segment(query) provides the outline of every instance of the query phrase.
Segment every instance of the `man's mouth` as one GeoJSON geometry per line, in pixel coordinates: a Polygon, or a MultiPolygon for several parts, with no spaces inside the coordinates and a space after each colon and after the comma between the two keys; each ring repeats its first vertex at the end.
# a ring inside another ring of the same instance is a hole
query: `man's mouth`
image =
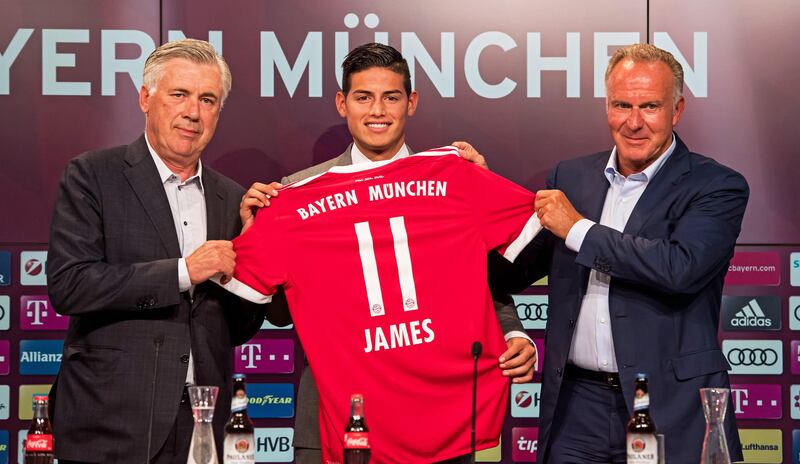
{"type": "Polygon", "coordinates": [[[374,122],[370,123],[367,123],[366,126],[375,129],[381,129],[388,128],[390,124],[391,123],[385,122],[374,122]]]}

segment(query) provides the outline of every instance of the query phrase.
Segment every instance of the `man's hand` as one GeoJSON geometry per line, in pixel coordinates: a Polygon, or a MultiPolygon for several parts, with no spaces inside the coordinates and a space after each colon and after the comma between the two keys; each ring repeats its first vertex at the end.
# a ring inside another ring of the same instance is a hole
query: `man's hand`
{"type": "Polygon", "coordinates": [[[535,346],[527,339],[522,337],[513,337],[507,341],[507,350],[499,357],[499,367],[503,370],[502,374],[507,377],[512,377],[512,383],[523,383],[530,382],[533,378],[535,367],[538,361],[537,351],[535,346]]]}
{"type": "Polygon", "coordinates": [[[461,157],[473,163],[478,166],[488,170],[488,165],[484,157],[470,144],[466,142],[462,141],[456,141],[451,143],[451,145],[457,148],[461,157]]]}
{"type": "Polygon", "coordinates": [[[255,182],[247,191],[243,196],[240,205],[240,218],[243,226],[241,232],[244,233],[253,223],[256,213],[259,208],[269,206],[270,202],[270,198],[278,196],[282,184],[275,182],[266,184],[255,182]]]}
{"type": "Polygon", "coordinates": [[[216,240],[218,241],[207,241],[185,259],[189,276],[192,285],[196,285],[205,281],[217,274],[222,273],[221,283],[226,284],[230,279],[233,274],[235,265],[235,255],[232,242],[228,241],[216,240]]]}
{"type": "Polygon", "coordinates": [[[582,215],[578,213],[562,191],[558,190],[539,190],[536,194],[534,206],[541,223],[543,227],[562,239],[566,239],[567,235],[574,224],[583,219],[582,215]]]}

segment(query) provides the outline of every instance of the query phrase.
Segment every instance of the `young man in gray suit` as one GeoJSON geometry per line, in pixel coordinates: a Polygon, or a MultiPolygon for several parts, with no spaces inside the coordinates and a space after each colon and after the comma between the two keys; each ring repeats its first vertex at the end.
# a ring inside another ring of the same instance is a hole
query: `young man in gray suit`
{"type": "MultiPolygon", "coordinates": [[[[345,119],[354,141],[340,156],[286,177],[280,181],[284,184],[301,180],[324,172],[332,167],[394,159],[409,156],[411,152],[404,140],[406,119],[415,113],[419,96],[411,88],[408,65],[398,51],[386,45],[373,43],[360,46],[351,51],[343,62],[343,89],[335,96],[338,113],[345,119]]],[[[501,357],[499,365],[505,375],[513,378],[516,383],[528,382],[532,379],[536,353],[535,347],[526,334],[510,300],[503,303],[494,302],[498,318],[509,348],[501,357]]],[[[320,464],[321,458],[318,417],[318,393],[309,369],[305,368],[299,386],[294,438],[295,462],[320,464]]],[[[268,205],[270,197],[278,194],[276,183],[268,185],[255,183],[242,200],[241,216],[245,229],[252,223],[256,209],[268,205]]],[[[280,291],[269,306],[267,317],[275,325],[287,325],[291,320],[285,299],[280,291]]],[[[466,158],[485,167],[484,158],[467,143],[454,142],[466,158]]],[[[469,462],[469,455],[448,462],[469,462]]]]}
{"type": "Polygon", "coordinates": [[[57,313],[71,316],[60,371],[50,393],[56,456],[61,463],[163,463],[186,462],[193,426],[186,384],[219,386],[213,426],[220,453],[224,424],[229,415],[232,347],[248,340],[257,332],[264,318],[264,307],[244,302],[207,279],[216,274],[232,275],[235,265],[231,241],[242,230],[237,208],[244,188],[201,163],[201,152],[211,139],[232,80],[228,66],[206,41],[186,40],[162,44],[146,61],[139,103],[146,120],[145,133],[130,145],[85,153],[70,161],[63,175],[51,225],[47,270],[49,295],[57,313]]]}

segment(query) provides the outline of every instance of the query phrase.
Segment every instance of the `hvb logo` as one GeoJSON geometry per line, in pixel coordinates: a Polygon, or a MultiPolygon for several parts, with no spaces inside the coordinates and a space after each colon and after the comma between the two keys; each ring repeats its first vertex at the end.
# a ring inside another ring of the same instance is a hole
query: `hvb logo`
{"type": "Polygon", "coordinates": [[[274,384],[262,383],[250,383],[247,385],[248,393],[248,415],[252,418],[290,418],[294,416],[294,384],[288,383],[278,383],[274,384]]]}
{"type": "Polygon", "coordinates": [[[20,258],[20,284],[26,286],[42,286],[46,285],[46,270],[45,266],[47,258],[47,251],[22,251],[20,258]]]}
{"type": "Polygon", "coordinates": [[[20,357],[19,370],[21,375],[53,375],[57,374],[60,364],[63,350],[63,340],[22,340],[20,343],[20,357]]]}
{"type": "Polygon", "coordinates": [[[57,313],[51,307],[48,297],[44,295],[38,296],[22,296],[20,300],[20,328],[23,330],[67,330],[70,319],[57,313]]]}
{"type": "Polygon", "coordinates": [[[536,462],[536,458],[538,447],[538,428],[534,427],[514,427],[512,430],[512,461],[517,462],[536,462]]]}
{"type": "Polygon", "coordinates": [[[244,344],[236,348],[235,353],[235,372],[252,373],[294,373],[294,341],[291,339],[253,339],[248,343],[244,344]]]}
{"type": "Polygon", "coordinates": [[[293,428],[256,428],[254,435],[256,447],[256,462],[292,462],[293,458],[293,448],[292,444],[293,436],[293,428]]]}
{"type": "Polygon", "coordinates": [[[733,384],[731,387],[731,396],[735,414],[738,419],[780,419],[782,415],[781,386],[777,384],[733,384]]]}
{"type": "Polygon", "coordinates": [[[722,312],[723,330],[730,331],[781,330],[781,306],[779,296],[744,297],[722,296],[722,312]]]}
{"type": "Polygon", "coordinates": [[[539,418],[540,405],[541,383],[526,383],[524,384],[512,384],[510,396],[511,404],[511,417],[518,417],[539,418]]]}

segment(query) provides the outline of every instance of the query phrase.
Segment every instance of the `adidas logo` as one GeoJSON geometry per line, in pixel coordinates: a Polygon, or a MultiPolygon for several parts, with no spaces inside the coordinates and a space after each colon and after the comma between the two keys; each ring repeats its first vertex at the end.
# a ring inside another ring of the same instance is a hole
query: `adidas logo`
{"type": "Polygon", "coordinates": [[[772,327],[772,320],[765,315],[758,303],[756,299],[751,299],[741,310],[736,313],[731,321],[731,325],[737,327],[772,327]]]}

